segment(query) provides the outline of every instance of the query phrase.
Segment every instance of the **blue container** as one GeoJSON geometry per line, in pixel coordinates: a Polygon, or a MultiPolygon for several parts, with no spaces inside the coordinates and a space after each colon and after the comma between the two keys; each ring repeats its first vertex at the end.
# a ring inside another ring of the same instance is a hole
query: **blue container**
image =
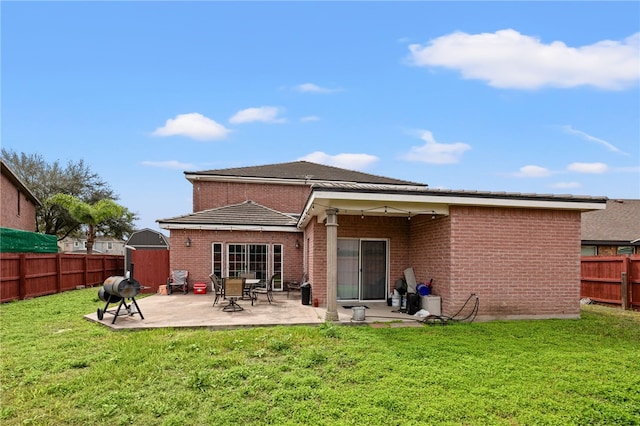
{"type": "Polygon", "coordinates": [[[418,292],[420,296],[427,296],[429,295],[431,290],[430,287],[422,283],[421,283],[417,285],[417,292],[418,292]]]}

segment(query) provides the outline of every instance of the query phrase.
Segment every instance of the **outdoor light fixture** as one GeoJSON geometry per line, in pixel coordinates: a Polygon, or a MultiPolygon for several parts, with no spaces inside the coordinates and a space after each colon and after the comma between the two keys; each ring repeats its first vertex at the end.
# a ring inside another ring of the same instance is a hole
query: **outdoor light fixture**
{"type": "Polygon", "coordinates": [[[298,240],[296,240],[295,243],[295,248],[298,249],[299,249],[300,245],[298,240]]]}
{"type": "Polygon", "coordinates": [[[191,239],[188,237],[187,237],[185,242],[185,246],[188,247],[192,246],[191,245],[191,239]]]}
{"type": "Polygon", "coordinates": [[[436,219],[436,212],[434,211],[432,211],[432,215],[431,219],[434,220],[432,219],[436,219]]]}

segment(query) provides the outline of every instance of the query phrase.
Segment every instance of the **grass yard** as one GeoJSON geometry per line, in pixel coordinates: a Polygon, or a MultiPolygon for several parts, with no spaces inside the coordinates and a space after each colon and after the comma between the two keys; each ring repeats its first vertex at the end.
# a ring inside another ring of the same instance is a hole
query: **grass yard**
{"type": "Polygon", "coordinates": [[[173,329],[115,332],[81,318],[100,306],[95,288],[0,305],[1,425],[234,425],[301,425],[640,425],[640,314],[596,306],[584,306],[581,320],[546,320],[457,324],[416,328],[381,328],[336,326],[255,328],[226,331],[184,330],[173,329]]]}

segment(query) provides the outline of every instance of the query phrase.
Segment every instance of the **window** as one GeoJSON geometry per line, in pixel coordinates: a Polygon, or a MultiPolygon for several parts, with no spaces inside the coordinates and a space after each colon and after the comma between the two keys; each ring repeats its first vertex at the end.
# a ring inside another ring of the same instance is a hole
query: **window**
{"type": "Polygon", "coordinates": [[[617,249],[617,254],[634,254],[635,251],[633,246],[619,246],[617,249]]]}
{"type": "Polygon", "coordinates": [[[212,243],[212,273],[216,275],[216,276],[220,278],[224,277],[223,272],[222,244],[223,243],[212,243]]]}
{"type": "Polygon", "coordinates": [[[582,246],[581,249],[581,255],[584,256],[596,256],[597,254],[597,247],[595,246],[582,246]]]}
{"type": "Polygon", "coordinates": [[[280,274],[280,278],[273,282],[274,290],[283,290],[283,248],[282,244],[274,244],[272,250],[273,255],[272,262],[273,267],[272,274],[280,274]]]}

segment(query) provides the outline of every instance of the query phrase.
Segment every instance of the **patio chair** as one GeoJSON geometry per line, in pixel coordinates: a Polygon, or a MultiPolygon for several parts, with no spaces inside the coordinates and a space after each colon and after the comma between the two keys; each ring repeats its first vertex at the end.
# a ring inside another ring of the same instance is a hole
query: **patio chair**
{"type": "Polygon", "coordinates": [[[229,304],[224,307],[222,311],[229,312],[241,311],[245,309],[243,307],[237,304],[237,300],[243,296],[244,292],[245,278],[235,277],[230,278],[224,278],[224,291],[225,297],[229,299],[229,304]]]}
{"type": "Polygon", "coordinates": [[[302,276],[300,281],[290,281],[286,283],[287,298],[289,298],[289,292],[292,291],[296,291],[301,292],[301,286],[308,281],[308,275],[305,271],[302,276]]]}
{"type": "Polygon", "coordinates": [[[256,285],[253,290],[254,297],[257,301],[257,294],[266,294],[269,304],[271,304],[273,297],[272,290],[273,292],[273,286],[275,279],[281,275],[278,273],[277,274],[273,274],[269,280],[265,282],[262,282],[256,285]]]}
{"type": "Polygon", "coordinates": [[[255,282],[256,284],[256,272],[251,272],[247,271],[238,273],[238,277],[245,278],[245,282],[244,293],[242,299],[248,298],[252,300],[252,306],[253,304],[253,300],[256,296],[252,293],[255,282]],[[247,282],[248,280],[252,280],[252,283],[247,282]]]}
{"type": "Polygon", "coordinates": [[[214,302],[213,303],[213,307],[218,302],[221,297],[224,298],[224,288],[221,280],[214,274],[210,274],[210,278],[212,282],[212,291],[214,292],[215,296],[214,302]]]}
{"type": "Polygon", "coordinates": [[[173,291],[173,287],[179,287],[183,291],[183,295],[188,293],[188,271],[184,270],[173,270],[167,281],[167,293],[171,295],[173,291]]]}

